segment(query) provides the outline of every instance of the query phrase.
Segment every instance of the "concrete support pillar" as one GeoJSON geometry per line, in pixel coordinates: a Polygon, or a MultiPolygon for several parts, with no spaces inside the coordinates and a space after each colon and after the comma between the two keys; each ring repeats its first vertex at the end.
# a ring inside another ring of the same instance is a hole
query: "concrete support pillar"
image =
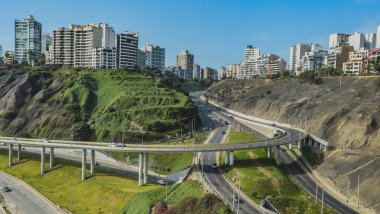
{"type": "Polygon", "coordinates": [[[320,143],[319,146],[320,146],[320,150],[323,150],[323,144],[320,143]]]}
{"type": "Polygon", "coordinates": [[[230,161],[229,155],[230,157],[229,152],[230,151],[225,151],[225,165],[228,165],[230,161]]]}
{"type": "Polygon", "coordinates": [[[142,186],[143,184],[143,159],[144,155],[145,154],[141,153],[139,155],[139,186],[142,186]]]}
{"type": "Polygon", "coordinates": [[[143,184],[147,184],[148,180],[148,153],[144,153],[143,161],[144,159],[143,168],[144,168],[143,171],[143,184]]]}
{"type": "Polygon", "coordinates": [[[92,149],[91,152],[91,157],[90,172],[92,176],[94,174],[95,160],[95,150],[92,149]]]}
{"type": "Polygon", "coordinates": [[[298,149],[301,149],[302,141],[300,141],[302,140],[298,141],[298,149]]]}
{"type": "Polygon", "coordinates": [[[19,163],[21,160],[21,154],[22,150],[21,152],[22,147],[21,149],[21,144],[16,145],[18,146],[18,155],[17,158],[19,163]]]}
{"type": "Polygon", "coordinates": [[[313,139],[309,138],[309,146],[312,146],[312,140],[313,139]]]}
{"type": "Polygon", "coordinates": [[[55,156],[54,152],[54,148],[52,147],[50,147],[50,168],[53,168],[55,163],[54,162],[55,156]]]}
{"type": "Polygon", "coordinates": [[[44,175],[45,169],[45,146],[42,146],[41,151],[41,175],[44,175]]]}
{"type": "Polygon", "coordinates": [[[234,151],[230,151],[229,154],[230,152],[230,157],[229,160],[230,158],[229,162],[230,161],[229,165],[232,166],[234,165],[234,151]]]}
{"type": "Polygon", "coordinates": [[[10,168],[13,164],[13,144],[9,144],[9,154],[8,165],[10,168]]]}
{"type": "Polygon", "coordinates": [[[82,152],[82,180],[83,182],[86,178],[86,149],[83,149],[82,152]]]}
{"type": "Polygon", "coordinates": [[[289,149],[292,149],[292,143],[289,144],[289,149]]]}
{"type": "Polygon", "coordinates": [[[268,147],[267,150],[267,157],[270,158],[271,158],[272,151],[272,147],[268,147]]]}
{"type": "Polygon", "coordinates": [[[312,142],[314,143],[314,147],[317,147],[318,143],[317,141],[312,142]]]}

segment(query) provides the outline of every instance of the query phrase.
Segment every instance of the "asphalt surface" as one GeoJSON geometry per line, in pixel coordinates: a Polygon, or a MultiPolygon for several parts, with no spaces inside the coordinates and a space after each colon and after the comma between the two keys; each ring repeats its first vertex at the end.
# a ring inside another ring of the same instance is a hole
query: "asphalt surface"
{"type": "MultiPolygon", "coordinates": [[[[314,180],[299,164],[298,162],[293,159],[287,151],[283,151],[274,146],[273,148],[279,155],[283,167],[287,170],[297,183],[299,185],[308,192],[311,196],[315,197],[317,183],[314,180]]],[[[227,198],[228,203],[232,208],[232,189],[221,173],[217,170],[212,168],[212,164],[217,162],[215,152],[205,152],[202,159],[204,166],[204,170],[205,176],[214,189],[217,189],[218,194],[222,199],[227,198]]],[[[198,109],[203,120],[210,124],[214,123],[216,127],[220,123],[214,115],[220,115],[236,126],[239,123],[241,129],[251,133],[262,139],[266,139],[267,137],[246,125],[238,122],[234,117],[230,117],[218,108],[214,106],[207,106],[200,100],[197,96],[193,96],[193,100],[198,104],[198,109]]],[[[324,193],[324,203],[339,213],[345,214],[358,213],[347,205],[338,200],[325,190],[324,193]]],[[[241,211],[238,213],[260,213],[260,211],[241,197],[240,198],[241,205],[240,203],[241,211]]],[[[300,133],[298,131],[281,127],[283,129],[287,132],[289,139],[299,140],[300,133]]],[[[222,127],[215,135],[210,143],[220,143],[224,135],[220,133],[227,129],[222,127]]],[[[322,192],[321,187],[318,187],[318,192],[317,194],[318,200],[321,200],[322,192]]]]}
{"type": "Polygon", "coordinates": [[[47,201],[38,196],[37,194],[18,181],[7,176],[0,172],[0,183],[1,191],[0,193],[4,198],[9,210],[13,213],[24,214],[38,213],[39,214],[48,214],[61,213],[56,209],[47,201]],[[12,190],[9,192],[4,192],[2,188],[6,186],[12,190]]]}

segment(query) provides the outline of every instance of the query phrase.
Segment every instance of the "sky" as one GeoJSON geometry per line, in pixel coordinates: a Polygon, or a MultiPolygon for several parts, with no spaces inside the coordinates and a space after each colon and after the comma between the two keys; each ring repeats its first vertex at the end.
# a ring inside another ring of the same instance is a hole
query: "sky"
{"type": "Polygon", "coordinates": [[[329,33],[353,33],[357,31],[365,33],[376,33],[376,26],[380,25],[380,0],[251,0],[28,0],[0,0],[0,44],[4,50],[14,50],[14,19],[23,19],[29,15],[34,15],[35,19],[42,23],[43,33],[51,33],[55,28],[66,27],[70,24],[107,23],[114,27],[117,33],[126,31],[139,32],[139,47],[150,43],[166,48],[166,65],[175,65],[176,55],[181,51],[187,49],[195,56],[195,62],[203,66],[208,66],[216,68],[229,64],[238,63],[242,60],[245,46],[250,44],[261,49],[262,54],[276,54],[288,61],[290,45],[298,43],[317,43],[323,45],[327,50],[329,33]]]}

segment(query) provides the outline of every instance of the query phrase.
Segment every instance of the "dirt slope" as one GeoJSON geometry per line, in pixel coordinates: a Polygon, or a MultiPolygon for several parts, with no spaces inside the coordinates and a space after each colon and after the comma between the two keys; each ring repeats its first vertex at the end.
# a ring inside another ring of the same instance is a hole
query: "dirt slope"
{"type": "MultiPolygon", "coordinates": [[[[209,99],[232,109],[262,118],[289,123],[301,127],[333,144],[340,151],[344,146],[353,150],[349,152],[339,151],[331,155],[325,154],[325,161],[315,168],[324,176],[330,179],[342,192],[346,192],[347,180],[351,181],[351,189],[356,188],[358,174],[361,174],[361,194],[368,206],[380,208],[380,161],[378,157],[380,153],[380,81],[378,77],[344,77],[340,83],[340,78],[325,78],[320,85],[301,84],[296,80],[231,80],[221,81],[209,88],[206,93],[209,99]]],[[[352,191],[353,195],[357,194],[352,191]]]]}

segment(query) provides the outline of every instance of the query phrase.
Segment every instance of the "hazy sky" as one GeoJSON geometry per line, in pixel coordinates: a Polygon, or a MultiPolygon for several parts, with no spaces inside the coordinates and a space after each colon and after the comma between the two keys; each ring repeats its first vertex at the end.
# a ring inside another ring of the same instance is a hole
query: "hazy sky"
{"type": "Polygon", "coordinates": [[[155,0],[49,0],[0,0],[0,43],[4,50],[14,50],[14,19],[22,19],[31,14],[43,25],[43,32],[50,33],[54,28],[65,27],[72,23],[80,24],[105,22],[114,27],[116,32],[133,31],[140,33],[140,47],[146,44],[156,44],[166,49],[166,65],[175,65],[175,55],[186,48],[195,55],[195,61],[202,66],[211,66],[217,68],[223,65],[240,62],[243,56],[244,47],[248,44],[261,48],[261,53],[271,53],[279,55],[288,61],[290,45],[301,42],[306,43],[320,43],[327,49],[328,37],[330,33],[376,32],[376,26],[380,24],[380,0],[288,0],[155,0]]]}

